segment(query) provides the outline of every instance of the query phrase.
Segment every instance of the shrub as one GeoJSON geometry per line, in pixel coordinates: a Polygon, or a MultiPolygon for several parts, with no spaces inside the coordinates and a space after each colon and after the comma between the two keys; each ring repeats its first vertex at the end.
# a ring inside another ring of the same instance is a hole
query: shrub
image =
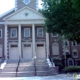
{"type": "Polygon", "coordinates": [[[65,72],[80,72],[80,66],[68,66],[70,67],[65,67],[65,72]]]}

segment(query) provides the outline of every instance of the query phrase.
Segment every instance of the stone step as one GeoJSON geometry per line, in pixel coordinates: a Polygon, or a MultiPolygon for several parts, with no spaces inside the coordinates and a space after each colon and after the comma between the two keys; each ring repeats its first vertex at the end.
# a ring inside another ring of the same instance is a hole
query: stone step
{"type": "Polygon", "coordinates": [[[15,77],[16,75],[16,73],[15,72],[11,73],[7,72],[6,74],[6,72],[2,73],[4,72],[0,73],[0,77],[15,77]]]}
{"type": "Polygon", "coordinates": [[[20,67],[19,65],[18,71],[34,71],[34,69],[35,71],[34,66],[30,66],[20,67]]]}
{"type": "Polygon", "coordinates": [[[46,71],[50,68],[48,66],[36,66],[36,71],[46,71]]]}
{"type": "Polygon", "coordinates": [[[23,72],[17,72],[17,77],[25,77],[34,76],[35,74],[35,72],[33,71],[27,71],[23,72]]]}
{"type": "Polygon", "coordinates": [[[36,76],[48,76],[48,71],[36,71],[36,76]]]}
{"type": "Polygon", "coordinates": [[[4,72],[14,72],[12,71],[16,72],[16,67],[6,67],[1,71],[4,72]]]}

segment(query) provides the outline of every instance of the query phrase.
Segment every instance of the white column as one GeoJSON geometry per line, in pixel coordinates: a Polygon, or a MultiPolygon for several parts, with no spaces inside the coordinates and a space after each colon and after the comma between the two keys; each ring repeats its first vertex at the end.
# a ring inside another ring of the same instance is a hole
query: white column
{"type": "Polygon", "coordinates": [[[36,50],[35,45],[36,47],[35,38],[35,26],[36,25],[32,24],[32,42],[33,54],[33,58],[36,58],[36,50]]]}
{"type": "Polygon", "coordinates": [[[5,23],[5,35],[4,33],[5,38],[3,39],[5,39],[4,44],[4,51],[5,59],[7,59],[7,25],[5,23]]]}
{"type": "Polygon", "coordinates": [[[19,55],[20,60],[21,58],[21,25],[19,23],[18,28],[18,43],[19,55]]]}
{"type": "Polygon", "coordinates": [[[47,59],[49,59],[49,33],[46,33],[46,43],[47,55],[47,59]]]}

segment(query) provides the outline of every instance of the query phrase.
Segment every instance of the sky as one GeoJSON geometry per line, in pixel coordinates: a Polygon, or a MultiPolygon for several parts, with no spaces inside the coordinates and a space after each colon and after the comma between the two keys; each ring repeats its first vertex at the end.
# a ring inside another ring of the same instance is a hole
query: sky
{"type": "MultiPolygon", "coordinates": [[[[15,0],[0,0],[0,15],[14,8],[15,6],[15,0]]],[[[42,2],[39,0],[40,3],[42,2]]],[[[40,4],[38,5],[41,7],[40,4]]]]}

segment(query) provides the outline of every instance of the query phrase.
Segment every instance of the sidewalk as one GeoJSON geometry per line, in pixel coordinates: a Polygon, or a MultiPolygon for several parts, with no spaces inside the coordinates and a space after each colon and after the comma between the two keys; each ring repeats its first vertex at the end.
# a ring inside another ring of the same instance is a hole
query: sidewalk
{"type": "Polygon", "coordinates": [[[0,80],[74,80],[73,75],[74,74],[58,74],[60,75],[49,76],[41,77],[43,76],[39,77],[22,77],[18,78],[20,77],[16,78],[0,78],[0,80]]]}

